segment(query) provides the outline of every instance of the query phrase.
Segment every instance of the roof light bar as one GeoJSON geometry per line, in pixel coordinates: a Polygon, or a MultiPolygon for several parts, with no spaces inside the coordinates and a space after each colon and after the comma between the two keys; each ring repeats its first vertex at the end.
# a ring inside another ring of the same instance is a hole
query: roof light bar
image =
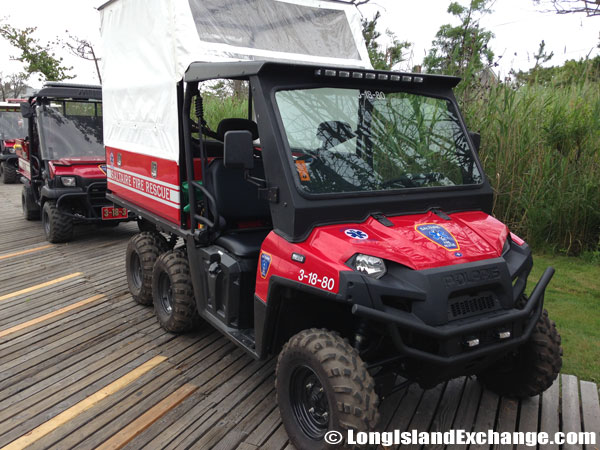
{"type": "Polygon", "coordinates": [[[424,83],[424,77],[418,76],[395,74],[391,74],[368,72],[364,72],[341,70],[328,69],[322,68],[324,69],[316,69],[314,73],[317,76],[321,76],[347,78],[373,80],[399,82],[411,83],[409,82],[420,83],[424,83]]]}

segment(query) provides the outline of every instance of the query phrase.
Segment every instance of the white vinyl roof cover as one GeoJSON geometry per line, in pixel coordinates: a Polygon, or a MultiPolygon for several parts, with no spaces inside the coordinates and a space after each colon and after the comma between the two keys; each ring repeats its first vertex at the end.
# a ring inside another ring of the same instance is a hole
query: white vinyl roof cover
{"type": "Polygon", "coordinates": [[[249,60],[271,60],[367,68],[372,68],[363,38],[360,16],[354,6],[338,2],[311,0],[112,0],[101,7],[101,31],[104,54],[102,61],[104,140],[106,146],[178,162],[179,150],[177,95],[176,85],[192,62],[215,62],[249,60]]]}

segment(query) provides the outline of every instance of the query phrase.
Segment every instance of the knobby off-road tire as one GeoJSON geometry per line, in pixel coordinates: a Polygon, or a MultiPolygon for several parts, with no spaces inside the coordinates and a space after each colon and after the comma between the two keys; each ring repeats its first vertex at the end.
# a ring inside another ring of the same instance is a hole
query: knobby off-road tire
{"type": "Polygon", "coordinates": [[[17,170],[15,166],[11,164],[7,164],[6,162],[2,162],[0,166],[1,177],[3,184],[13,184],[17,182],[17,170]]]}
{"type": "Polygon", "coordinates": [[[500,395],[522,398],[534,396],[540,394],[550,387],[558,375],[562,366],[562,357],[561,338],[553,321],[549,319],[548,312],[544,309],[528,341],[515,351],[481,373],[478,377],[486,387],[500,395]]]}
{"type": "Polygon", "coordinates": [[[165,330],[175,333],[183,333],[191,330],[198,325],[198,318],[187,254],[183,249],[167,251],[159,257],[154,266],[152,280],[152,288],[155,313],[160,324],[165,330]]]}
{"type": "Polygon", "coordinates": [[[279,355],[276,370],[276,387],[277,399],[283,423],[291,441],[298,450],[313,449],[353,448],[343,441],[336,446],[326,443],[323,437],[327,431],[339,431],[345,439],[348,430],[352,429],[356,432],[374,430],[379,420],[379,399],[375,391],[375,383],[355,349],[337,334],[326,330],[308,329],[293,336],[285,345],[279,355]]]}
{"type": "Polygon", "coordinates": [[[31,188],[27,186],[23,186],[22,194],[21,198],[22,202],[22,209],[23,215],[25,219],[31,221],[40,219],[40,210],[39,206],[35,202],[31,188]]]}
{"type": "Polygon", "coordinates": [[[42,222],[46,239],[52,243],[59,243],[71,240],[73,233],[73,225],[72,218],[64,214],[58,209],[54,203],[50,202],[45,202],[42,212],[42,222]]]}
{"type": "Polygon", "coordinates": [[[128,242],[126,253],[126,272],[129,291],[136,302],[143,305],[151,305],[153,301],[152,292],[152,272],[156,261],[162,253],[168,251],[168,247],[164,238],[159,233],[144,232],[135,235],[128,242]]]}

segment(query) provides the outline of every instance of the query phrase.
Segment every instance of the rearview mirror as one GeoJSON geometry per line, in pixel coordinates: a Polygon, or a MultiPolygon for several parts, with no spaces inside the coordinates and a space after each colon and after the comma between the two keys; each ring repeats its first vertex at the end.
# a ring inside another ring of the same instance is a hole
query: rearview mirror
{"type": "Polygon", "coordinates": [[[229,131],[225,133],[224,140],[224,166],[227,168],[233,168],[252,169],[254,166],[253,147],[252,132],[245,130],[241,130],[237,131],[229,131]]]}
{"type": "Polygon", "coordinates": [[[20,103],[20,107],[21,113],[23,117],[28,119],[33,117],[34,115],[34,110],[31,105],[31,104],[27,102],[22,102],[24,103],[20,103]]]}
{"type": "Polygon", "coordinates": [[[480,149],[481,140],[481,136],[480,133],[474,132],[469,131],[469,135],[475,147],[475,149],[478,153],[480,149]]]}

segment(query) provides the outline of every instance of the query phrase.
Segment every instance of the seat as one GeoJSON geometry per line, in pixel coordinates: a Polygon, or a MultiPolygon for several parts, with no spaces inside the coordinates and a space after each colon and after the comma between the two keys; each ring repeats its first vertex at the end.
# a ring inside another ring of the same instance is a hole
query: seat
{"type": "MultiPolygon", "coordinates": [[[[258,187],[245,180],[243,169],[226,168],[221,159],[214,159],[207,168],[209,188],[215,199],[218,213],[224,220],[224,230],[219,238],[214,242],[233,254],[243,258],[257,258],[262,242],[271,228],[255,229],[239,229],[238,223],[246,221],[256,220],[270,222],[270,209],[268,201],[258,199],[258,187]]],[[[256,167],[252,170],[252,175],[259,178],[264,178],[264,172],[261,163],[257,161],[256,167]]]]}
{"type": "Polygon", "coordinates": [[[246,130],[252,132],[252,140],[256,140],[259,136],[257,123],[253,121],[248,119],[238,118],[228,118],[221,120],[217,128],[217,139],[224,143],[224,137],[226,132],[231,131],[239,131],[246,130]]]}

